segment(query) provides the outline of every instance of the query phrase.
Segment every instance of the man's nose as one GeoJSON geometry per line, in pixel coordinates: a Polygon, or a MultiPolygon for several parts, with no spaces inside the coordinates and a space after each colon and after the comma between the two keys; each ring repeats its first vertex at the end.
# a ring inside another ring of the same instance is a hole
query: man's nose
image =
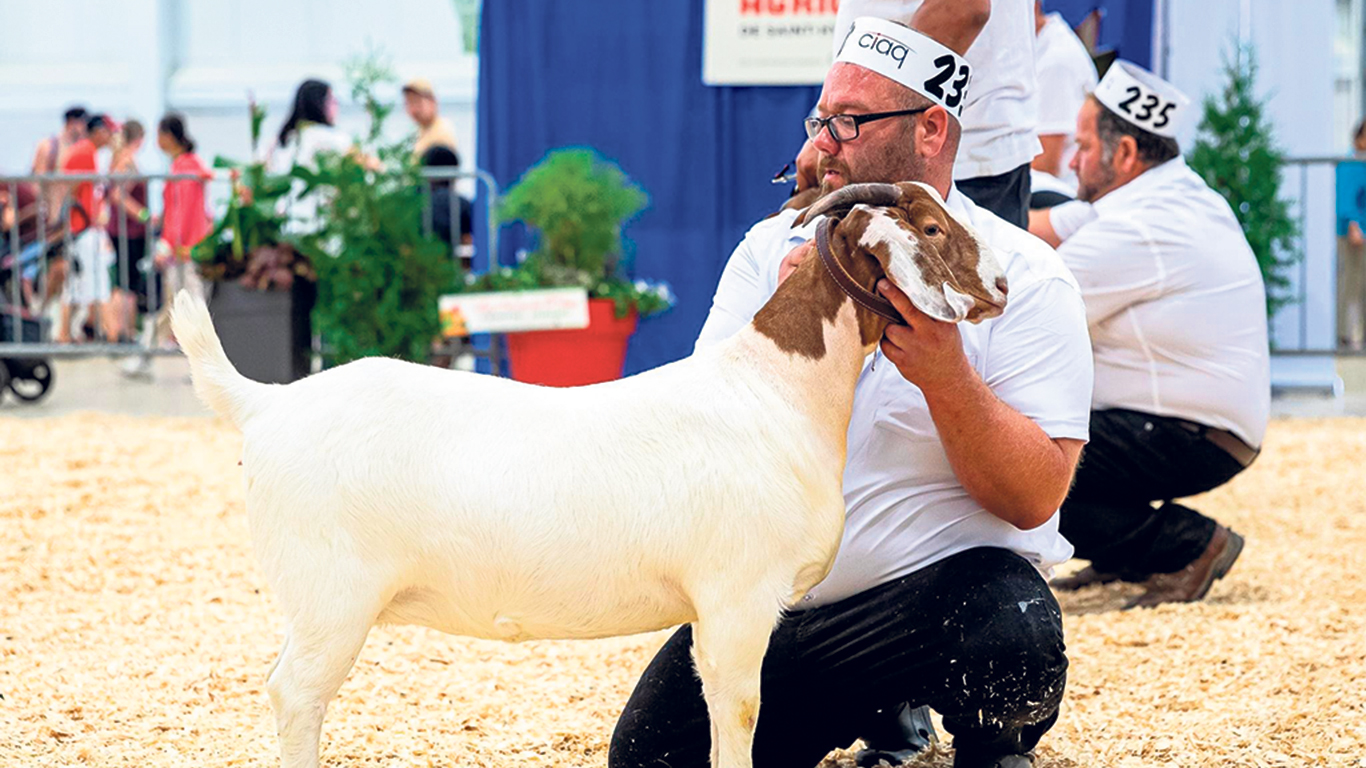
{"type": "Polygon", "coordinates": [[[995,281],[995,285],[999,292],[1004,296],[1008,294],[1008,283],[1005,276],[1000,276],[995,281]]]}
{"type": "Polygon", "coordinates": [[[822,153],[826,155],[833,155],[838,152],[840,145],[839,141],[834,140],[830,132],[829,126],[824,126],[812,141],[813,145],[822,153]]]}

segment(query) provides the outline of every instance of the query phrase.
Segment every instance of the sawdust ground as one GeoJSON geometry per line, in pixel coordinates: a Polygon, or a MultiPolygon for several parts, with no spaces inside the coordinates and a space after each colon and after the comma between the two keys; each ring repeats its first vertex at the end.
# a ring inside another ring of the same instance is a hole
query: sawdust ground
{"type": "MultiPolygon", "coordinates": [[[[45,420],[0,420],[0,765],[274,765],[274,724],[263,682],[282,639],[276,610],[251,558],[236,461],[241,438],[221,421],[77,415],[45,420]]],[[[1365,420],[1274,422],[1262,459],[1241,478],[1194,503],[1249,538],[1244,557],[1203,603],[1124,613],[1116,610],[1134,587],[1120,585],[1064,596],[1072,675],[1061,719],[1039,750],[1041,768],[1109,766],[1366,766],[1366,566],[1365,420]]],[[[418,628],[378,628],[332,707],[323,730],[325,766],[604,766],[609,735],[621,706],[664,633],[594,642],[504,644],[451,637],[418,628]]],[[[949,766],[944,753],[918,761],[921,766],[949,766]]],[[[829,757],[828,765],[851,765],[847,751],[829,757]]]]}

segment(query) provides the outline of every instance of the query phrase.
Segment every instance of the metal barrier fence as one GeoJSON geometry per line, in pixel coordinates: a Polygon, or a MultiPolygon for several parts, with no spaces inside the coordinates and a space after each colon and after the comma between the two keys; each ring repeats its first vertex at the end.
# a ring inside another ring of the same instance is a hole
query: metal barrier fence
{"type": "MultiPolygon", "coordinates": [[[[17,360],[62,357],[109,356],[142,356],[179,353],[159,348],[155,333],[137,333],[138,323],[154,323],[166,300],[158,294],[153,223],[132,215],[124,200],[139,198],[148,211],[158,207],[165,182],[201,180],[193,175],[145,174],[55,174],[35,176],[0,176],[0,210],[8,214],[0,222],[0,359],[17,360]],[[81,185],[89,183],[98,194],[108,215],[91,225],[76,197],[81,185]],[[77,321],[96,330],[95,340],[65,342],[66,333],[52,327],[51,315],[58,314],[58,327],[77,321]]],[[[432,167],[421,171],[428,183],[472,181],[488,215],[486,240],[489,254],[497,254],[498,230],[495,218],[499,188],[492,176],[485,172],[432,167]]],[[[467,267],[477,260],[473,245],[460,242],[460,196],[453,189],[449,199],[451,257],[467,267]]],[[[456,339],[445,352],[489,358],[497,371],[499,346],[495,338],[486,351],[467,348],[456,339]]],[[[227,174],[217,174],[210,182],[209,198],[223,204],[232,193],[227,174]]],[[[435,232],[431,195],[422,220],[429,236],[435,232]]],[[[181,285],[191,264],[170,265],[181,285]]],[[[488,258],[483,258],[477,267],[488,268],[488,258]]]]}
{"type": "MultiPolygon", "coordinates": [[[[1286,293],[1290,301],[1271,318],[1271,338],[1274,352],[1279,355],[1304,356],[1327,355],[1360,356],[1366,352],[1343,343],[1345,329],[1339,327],[1340,303],[1351,298],[1339,296],[1338,283],[1340,272],[1337,226],[1336,174],[1339,164],[1361,161],[1344,156],[1287,158],[1281,182],[1282,197],[1288,201],[1299,230],[1294,250],[1302,257],[1287,276],[1290,282],[1286,293]]],[[[1357,301],[1366,301],[1366,297],[1357,297],[1357,301]]]]}

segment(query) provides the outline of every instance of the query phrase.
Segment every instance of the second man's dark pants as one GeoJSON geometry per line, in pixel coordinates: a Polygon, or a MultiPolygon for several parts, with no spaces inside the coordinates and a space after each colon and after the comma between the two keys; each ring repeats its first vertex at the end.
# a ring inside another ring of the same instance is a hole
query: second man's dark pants
{"type": "Polygon", "coordinates": [[[1111,409],[1091,413],[1090,440],[1084,451],[1073,487],[1061,510],[1060,532],[1074,545],[1076,557],[1090,561],[1094,570],[1141,582],[1153,574],[1177,572],[1198,558],[1209,544],[1217,524],[1214,520],[1172,501],[1220,487],[1245,468],[1227,452],[1209,441],[1188,422],[1134,411],[1111,409]]]}

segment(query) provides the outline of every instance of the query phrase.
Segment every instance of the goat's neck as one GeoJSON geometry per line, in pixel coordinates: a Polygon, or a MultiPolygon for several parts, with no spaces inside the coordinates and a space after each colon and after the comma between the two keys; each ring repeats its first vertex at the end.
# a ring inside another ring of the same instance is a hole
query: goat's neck
{"type": "MultiPolygon", "coordinates": [[[[858,307],[836,284],[814,253],[782,284],[766,305],[756,314],[743,343],[753,365],[763,368],[766,377],[822,428],[827,437],[843,449],[857,380],[866,358],[881,337],[887,322],[858,307]]],[[[863,284],[870,285],[875,279],[872,260],[854,259],[847,261],[851,274],[863,284]]]]}

